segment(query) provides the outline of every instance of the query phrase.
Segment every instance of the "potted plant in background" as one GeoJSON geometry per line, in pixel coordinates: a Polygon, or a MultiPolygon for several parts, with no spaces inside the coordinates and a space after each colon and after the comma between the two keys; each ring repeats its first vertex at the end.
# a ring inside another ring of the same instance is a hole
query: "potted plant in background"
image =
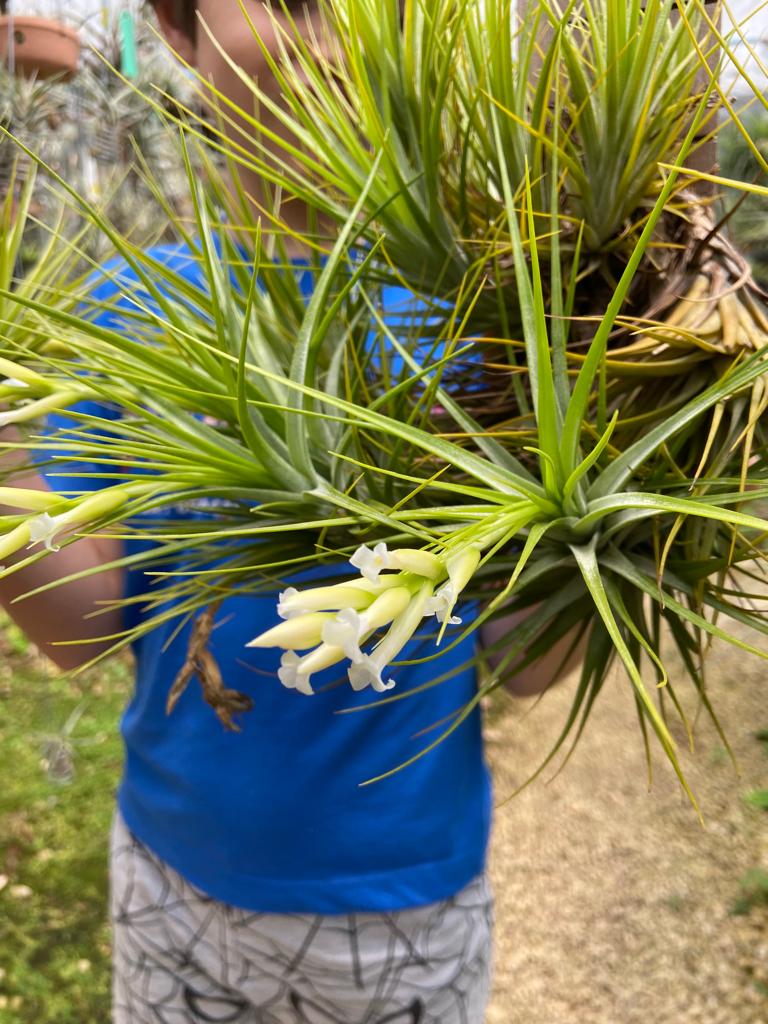
{"type": "Polygon", "coordinates": [[[17,15],[11,12],[5,3],[5,9],[0,16],[0,58],[17,72],[41,78],[59,76],[67,78],[72,77],[77,73],[80,55],[80,40],[77,30],[60,20],[31,16],[17,15]]]}

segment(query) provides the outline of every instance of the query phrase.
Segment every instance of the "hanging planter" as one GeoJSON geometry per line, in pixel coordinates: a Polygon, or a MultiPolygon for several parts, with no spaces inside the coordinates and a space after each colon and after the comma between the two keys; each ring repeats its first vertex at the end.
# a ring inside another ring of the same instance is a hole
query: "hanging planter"
{"type": "Polygon", "coordinates": [[[17,73],[42,78],[47,78],[60,75],[64,78],[72,78],[77,72],[79,63],[80,43],[77,31],[57,20],[34,17],[1,15],[0,20],[0,59],[7,64],[12,64],[17,73]]]}

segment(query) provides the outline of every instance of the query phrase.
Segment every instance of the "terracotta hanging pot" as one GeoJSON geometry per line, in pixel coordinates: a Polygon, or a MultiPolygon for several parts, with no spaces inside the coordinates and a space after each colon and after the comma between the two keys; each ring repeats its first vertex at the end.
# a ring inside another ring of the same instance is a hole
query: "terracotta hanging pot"
{"type": "Polygon", "coordinates": [[[17,73],[34,76],[41,79],[59,75],[65,78],[71,78],[77,73],[80,53],[80,43],[77,31],[59,21],[35,17],[1,15],[0,20],[0,58],[5,64],[9,65],[9,50],[12,46],[13,65],[17,73]]]}

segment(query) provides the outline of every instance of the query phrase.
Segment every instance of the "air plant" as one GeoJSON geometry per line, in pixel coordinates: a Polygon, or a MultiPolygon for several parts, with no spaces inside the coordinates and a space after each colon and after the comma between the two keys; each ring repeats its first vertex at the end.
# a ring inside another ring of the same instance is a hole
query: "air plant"
{"type": "MultiPolygon", "coordinates": [[[[480,698],[566,635],[585,652],[570,714],[546,762],[581,732],[613,662],[620,661],[633,688],[644,738],[653,731],[685,786],[667,719],[672,706],[687,722],[666,652],[671,645],[714,723],[703,671],[709,642],[716,636],[762,658],[768,625],[745,600],[762,577],[767,522],[752,506],[768,496],[764,413],[768,318],[745,262],[719,232],[706,201],[687,189],[686,160],[712,114],[713,77],[693,100],[690,91],[710,55],[698,3],[680,3],[678,25],[668,23],[673,4],[594,0],[562,10],[541,0],[517,26],[506,0],[426,0],[384,6],[368,0],[336,0],[325,9],[330,42],[318,49],[289,32],[275,68],[287,100],[281,115],[295,134],[282,155],[214,134],[213,147],[340,223],[336,239],[307,238],[308,263],[289,261],[274,209],[257,218],[241,190],[233,203],[215,173],[208,196],[200,191],[189,155],[197,131],[187,124],[183,148],[194,202],[194,225],[175,224],[199,268],[193,282],[134,244],[70,188],[71,197],[115,247],[122,262],[104,271],[113,297],[95,301],[81,288],[79,315],[29,295],[16,300],[31,315],[46,322],[78,360],[7,343],[2,371],[26,389],[10,395],[5,419],[34,419],[47,407],[63,411],[63,425],[31,443],[52,462],[87,461],[103,489],[51,496],[45,509],[9,489],[3,500],[19,510],[0,521],[2,558],[31,545],[19,568],[79,534],[102,531],[153,542],[123,561],[150,574],[140,623],[111,639],[118,648],[170,618],[195,615],[231,594],[281,589],[276,611],[284,620],[254,637],[253,645],[283,649],[279,681],[309,695],[314,671],[346,665],[351,686],[406,700],[395,685],[413,635],[430,635],[437,686],[443,649],[510,611],[527,613],[476,694],[421,752],[459,726],[480,698]],[[394,316],[391,284],[404,282],[419,296],[394,316]],[[208,514],[180,520],[173,510],[202,498],[208,514]],[[723,624],[726,616],[752,628],[752,643],[723,624]],[[301,585],[295,573],[317,567],[326,577],[301,585]],[[299,281],[307,274],[314,284],[308,302],[299,281]],[[356,570],[339,579],[340,560],[356,570]],[[92,314],[110,311],[108,326],[92,314]]],[[[233,111],[219,95],[222,124],[233,111]]],[[[255,133],[257,119],[238,112],[255,133]]]]}

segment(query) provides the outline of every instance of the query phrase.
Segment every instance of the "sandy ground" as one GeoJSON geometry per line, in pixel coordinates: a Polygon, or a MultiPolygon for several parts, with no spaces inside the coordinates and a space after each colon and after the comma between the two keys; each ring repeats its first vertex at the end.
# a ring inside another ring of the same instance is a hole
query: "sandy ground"
{"type": "Polygon", "coordinates": [[[743,874],[752,867],[768,868],[768,815],[745,804],[742,796],[752,788],[768,788],[768,757],[754,732],[768,728],[767,665],[724,644],[711,651],[710,693],[742,772],[737,776],[713,727],[701,717],[697,726],[695,754],[683,753],[684,770],[705,815],[702,826],[661,755],[656,758],[653,786],[649,794],[644,756],[628,681],[616,672],[603,691],[579,748],[563,773],[549,783],[539,782],[513,799],[504,801],[548,749],[569,705],[572,680],[547,694],[539,706],[509,698],[488,724],[488,747],[495,777],[497,805],[491,864],[497,903],[497,943],[495,989],[486,1024],[768,1024],[768,907],[758,907],[745,917],[731,914],[743,874]]]}

